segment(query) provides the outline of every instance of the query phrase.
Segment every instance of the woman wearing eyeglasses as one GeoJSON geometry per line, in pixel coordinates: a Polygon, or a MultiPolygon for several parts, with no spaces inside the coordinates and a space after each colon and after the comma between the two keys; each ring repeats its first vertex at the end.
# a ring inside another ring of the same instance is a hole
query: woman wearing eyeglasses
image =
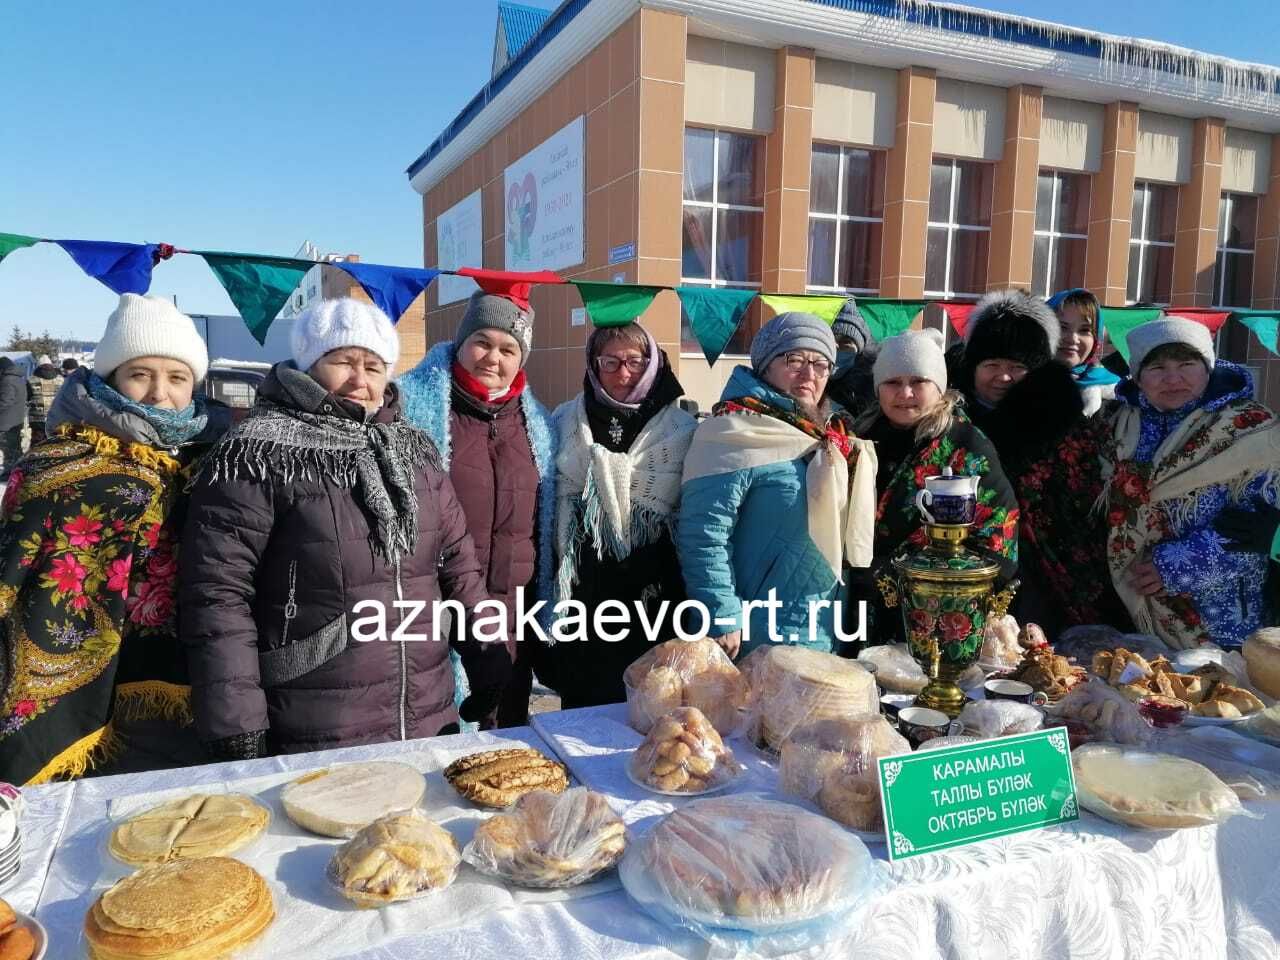
{"type": "Polygon", "coordinates": [[[688,595],[707,609],[710,633],[731,656],[739,657],[768,641],[801,644],[829,651],[835,647],[835,609],[844,564],[865,568],[870,561],[876,463],[873,445],[854,436],[842,417],[833,417],[825,396],[837,352],[831,325],[810,313],[781,313],[762,328],[751,345],[751,365],[735,368],[711,417],[699,424],[685,462],[677,544],[688,595]],[[776,601],[772,609],[759,604],[776,601]]]}
{"type": "Polygon", "coordinates": [[[874,582],[882,575],[893,572],[889,562],[907,548],[925,545],[927,538],[915,500],[927,477],[938,476],[949,466],[955,474],[980,476],[975,525],[966,543],[984,551],[1000,562],[1002,577],[1012,579],[1017,569],[1019,506],[991,441],[968,419],[960,393],[948,389],[947,369],[939,330],[909,331],[883,341],[872,372],[879,405],[856,421],[857,432],[877,444],[878,462],[874,550],[875,560],[869,577],[860,580],[853,593],[868,601],[871,618],[868,634],[878,642],[903,641],[903,623],[899,611],[886,609],[874,582]]]}
{"type": "Polygon", "coordinates": [[[607,641],[593,635],[586,643],[562,643],[540,649],[539,678],[560,694],[564,709],[624,701],[623,670],[649,646],[638,608],[643,608],[660,641],[672,637],[671,612],[686,597],[672,536],[680,494],[681,469],[697,422],[676,405],[684,391],[662,350],[647,331],[635,323],[597,329],[588,340],[582,393],[558,407],[551,420],[558,437],[555,533],[556,601],[572,599],[583,603],[589,626],[604,601],[621,601],[631,618],[620,641],[607,641]]]}

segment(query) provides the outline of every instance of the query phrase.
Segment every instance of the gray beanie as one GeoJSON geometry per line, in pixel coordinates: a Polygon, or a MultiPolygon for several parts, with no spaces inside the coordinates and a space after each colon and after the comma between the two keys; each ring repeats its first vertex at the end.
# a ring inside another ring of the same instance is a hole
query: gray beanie
{"type": "Polygon", "coordinates": [[[848,338],[854,341],[856,350],[861,353],[875,344],[875,339],[872,335],[866,322],[857,306],[855,298],[850,297],[845,302],[838,313],[832,325],[832,333],[837,338],[848,338]]]}
{"type": "Polygon", "coordinates": [[[763,326],[753,340],[751,348],[751,365],[754,372],[759,376],[776,357],[791,351],[802,350],[811,350],[820,354],[834,365],[836,355],[836,345],[831,325],[817,316],[804,312],[795,311],[779,314],[763,326]]]}
{"type": "Polygon", "coordinates": [[[899,335],[889,338],[882,343],[873,368],[873,379],[876,390],[885,380],[904,376],[925,378],[935,383],[941,392],[947,391],[948,382],[946,362],[943,350],[944,338],[941,331],[929,328],[920,330],[909,330],[899,335]]]}
{"type": "Polygon", "coordinates": [[[521,349],[521,368],[526,363],[532,347],[532,328],[534,313],[531,307],[526,311],[506,297],[476,291],[471,297],[453,341],[455,352],[468,337],[482,329],[495,329],[510,335],[519,342],[521,349]]]}
{"type": "Polygon", "coordinates": [[[1186,345],[1200,354],[1208,369],[1212,370],[1215,364],[1213,337],[1206,326],[1193,320],[1176,317],[1166,317],[1141,324],[1130,331],[1126,338],[1130,353],[1129,366],[1135,377],[1139,373],[1148,355],[1159,347],[1173,343],[1186,345]]]}

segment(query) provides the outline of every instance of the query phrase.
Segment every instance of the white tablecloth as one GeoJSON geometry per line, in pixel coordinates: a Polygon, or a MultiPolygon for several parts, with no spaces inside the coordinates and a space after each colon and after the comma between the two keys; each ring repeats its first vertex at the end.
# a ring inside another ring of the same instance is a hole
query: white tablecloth
{"type": "MultiPolygon", "coordinates": [[[[854,929],[804,956],[891,960],[994,958],[1106,958],[1277,960],[1280,950],[1280,802],[1249,804],[1263,819],[1237,818],[1222,826],[1159,834],[1128,830],[1086,815],[1076,824],[991,841],[886,867],[895,886],[870,906],[854,929]]],[[[553,904],[524,903],[469,924],[405,938],[352,955],[366,958],[466,957],[470,960],[510,960],[524,956],[589,957],[598,960],[710,956],[708,946],[691,936],[663,928],[633,908],[621,890],[553,904]]],[[[389,744],[330,753],[89,781],[30,790],[25,830],[34,819],[45,836],[61,836],[37,909],[61,951],[50,957],[73,956],[93,876],[84,876],[87,853],[76,837],[102,821],[114,796],[316,766],[328,762],[395,756],[405,745],[389,744]]],[[[502,731],[560,754],[580,780],[606,793],[637,830],[670,805],[608,772],[622,762],[624,709],[610,707],[537,716],[534,731],[502,731]]],[[[25,863],[14,904],[23,909],[41,871],[25,863]]],[[[768,774],[748,758],[752,773],[732,789],[758,791],[768,774]]],[[[432,743],[463,750],[471,741],[466,735],[432,743]]]]}

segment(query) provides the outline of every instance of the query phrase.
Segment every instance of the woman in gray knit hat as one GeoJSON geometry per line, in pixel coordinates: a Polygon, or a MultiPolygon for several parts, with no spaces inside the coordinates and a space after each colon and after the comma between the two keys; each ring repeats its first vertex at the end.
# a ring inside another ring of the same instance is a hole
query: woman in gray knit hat
{"type": "MultiPolygon", "coordinates": [[[[517,637],[518,613],[517,590],[522,590],[526,610],[537,600],[548,600],[541,623],[549,624],[553,562],[552,539],[555,510],[555,444],[549,416],[527,383],[524,368],[531,350],[534,312],[527,302],[510,290],[504,295],[482,291],[473,293],[453,340],[436,344],[418,366],[398,379],[407,418],[433,438],[455,487],[493,599],[507,607],[506,633],[515,668],[511,682],[481,726],[520,726],[527,723],[535,637],[517,637]]],[[[455,669],[460,691],[467,679],[455,669]]]]}
{"type": "Polygon", "coordinates": [[[874,506],[875,453],[872,445],[851,435],[844,420],[833,416],[824,396],[837,352],[830,325],[812,314],[795,312],[778,315],[761,329],[752,344],[750,365],[735,368],[711,417],[699,424],[685,459],[677,547],[689,597],[707,607],[710,633],[732,657],[768,641],[798,643],[829,651],[836,643],[834,610],[815,606],[837,598],[845,563],[864,567],[870,562],[871,517],[874,506]],[[768,608],[756,607],[743,614],[746,601],[769,601],[771,589],[781,605],[771,619],[768,608]]]}
{"type": "Polygon", "coordinates": [[[948,389],[948,374],[939,330],[908,331],[883,342],[873,369],[878,405],[857,420],[856,433],[876,443],[878,459],[874,561],[869,575],[855,581],[853,596],[868,601],[874,618],[870,634],[879,642],[902,641],[904,630],[900,612],[886,608],[874,583],[882,574],[891,572],[890,561],[908,548],[925,545],[924,523],[914,502],[927,477],[939,476],[947,466],[956,474],[980,477],[975,524],[968,541],[1000,560],[1002,577],[1011,579],[1017,570],[1018,506],[991,441],[967,418],[959,392],[948,389]]]}

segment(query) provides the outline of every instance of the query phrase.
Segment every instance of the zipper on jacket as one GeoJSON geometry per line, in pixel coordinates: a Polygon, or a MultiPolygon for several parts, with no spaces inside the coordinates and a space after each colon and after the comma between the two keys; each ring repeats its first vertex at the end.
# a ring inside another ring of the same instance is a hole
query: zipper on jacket
{"type": "Polygon", "coordinates": [[[282,635],[281,646],[287,645],[291,621],[297,617],[296,590],[296,577],[297,561],[290,561],[288,569],[288,593],[286,603],[284,607],[284,626],[282,635]]]}
{"type": "Polygon", "coordinates": [[[496,418],[491,418],[489,422],[489,427],[488,431],[490,439],[497,439],[497,427],[496,418]]]}
{"type": "MultiPolygon", "coordinates": [[[[400,694],[398,710],[399,722],[399,737],[402,742],[407,739],[406,715],[407,711],[407,654],[405,643],[402,639],[399,643],[400,671],[400,694]]],[[[399,558],[395,562],[395,584],[397,600],[402,604],[404,600],[401,581],[401,564],[399,558]]]]}

